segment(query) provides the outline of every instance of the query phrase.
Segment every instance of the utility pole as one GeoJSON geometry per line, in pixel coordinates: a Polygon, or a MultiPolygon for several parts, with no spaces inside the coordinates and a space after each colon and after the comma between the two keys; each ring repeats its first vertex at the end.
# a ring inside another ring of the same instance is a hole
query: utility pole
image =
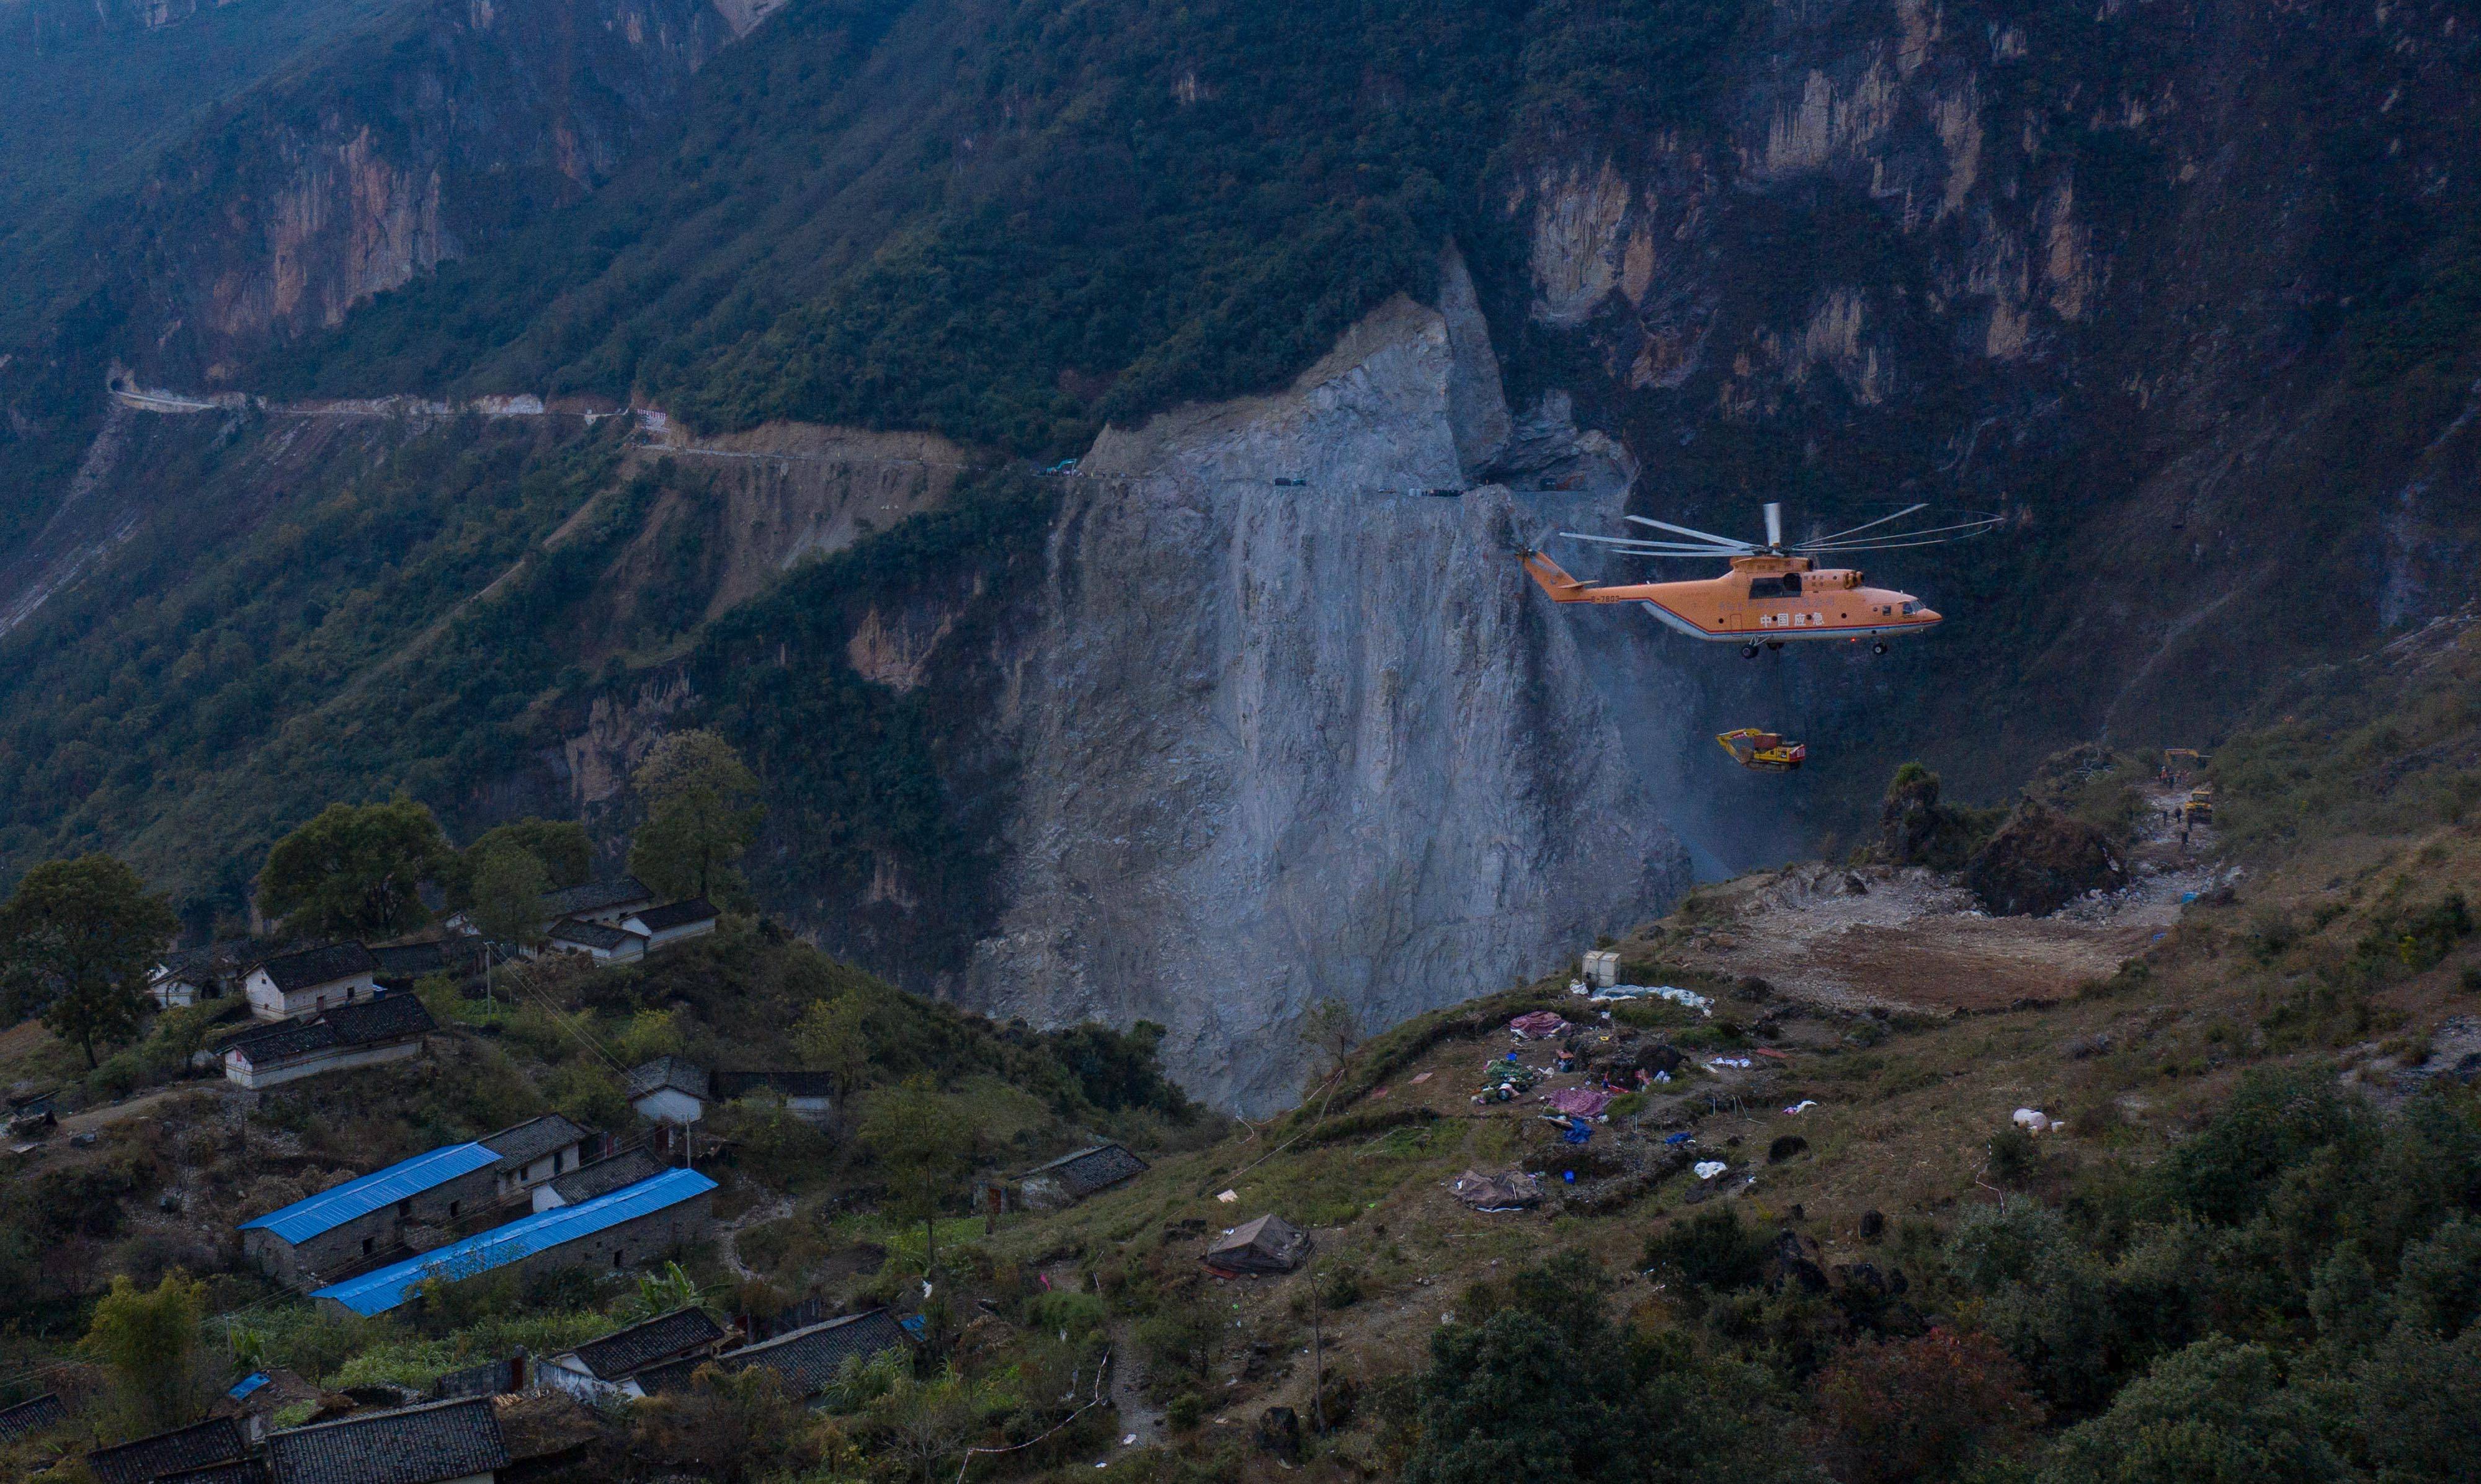
{"type": "Polygon", "coordinates": [[[1314,1366],[1313,1388],[1310,1410],[1313,1426],[1319,1436],[1325,1437],[1327,1430],[1323,1416],[1323,1402],[1322,1334],[1321,1321],[1313,1311],[1313,1350],[1314,1366]]]}

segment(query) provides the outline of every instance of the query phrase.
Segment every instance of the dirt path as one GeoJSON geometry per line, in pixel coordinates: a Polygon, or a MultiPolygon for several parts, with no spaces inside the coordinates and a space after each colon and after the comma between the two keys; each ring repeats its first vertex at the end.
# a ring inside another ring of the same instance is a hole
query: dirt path
{"type": "Polygon", "coordinates": [[[755,1208],[720,1225],[718,1250],[726,1265],[744,1282],[761,1281],[763,1275],[746,1265],[738,1253],[737,1240],[740,1232],[746,1228],[789,1216],[794,1213],[795,1204],[792,1198],[787,1197],[763,1207],[755,1208]]]}
{"type": "Polygon", "coordinates": [[[184,1082],[163,1087],[120,1103],[109,1105],[60,1117],[59,1132],[65,1135],[79,1133],[111,1126],[150,1112],[171,1098],[205,1085],[223,1085],[222,1083],[184,1082]]]}
{"type": "Polygon", "coordinates": [[[1110,1383],[1112,1404],[1118,1416],[1122,1439],[1135,1438],[1127,1446],[1151,1447],[1162,1440],[1164,1433],[1164,1413],[1148,1402],[1145,1390],[1146,1374],[1130,1328],[1124,1325],[1113,1332],[1110,1383]]]}

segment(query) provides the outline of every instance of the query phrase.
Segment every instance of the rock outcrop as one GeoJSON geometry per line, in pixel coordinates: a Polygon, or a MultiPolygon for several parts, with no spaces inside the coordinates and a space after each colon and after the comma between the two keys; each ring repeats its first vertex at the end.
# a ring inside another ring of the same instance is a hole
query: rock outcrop
{"type": "Polygon", "coordinates": [[[462,254],[540,210],[573,201],[606,179],[674,110],[692,74],[765,10],[742,5],[729,14],[708,0],[436,0],[408,20],[354,40],[354,51],[241,109],[216,135],[176,155],[121,214],[120,246],[129,250],[123,294],[151,339],[141,371],[186,384],[222,384],[267,343],[336,326],[350,308],[462,254]]]}
{"type": "Polygon", "coordinates": [[[1512,556],[1535,524],[1609,519],[1625,478],[1607,459],[1576,491],[1524,495],[1491,484],[1451,499],[1421,493],[1462,486],[1465,462],[1509,425],[1491,363],[1440,311],[1398,299],[1371,317],[1283,394],[1171,413],[1100,438],[1062,504],[1037,626],[1014,641],[1001,721],[1020,758],[1007,904],[998,932],[979,945],[963,1000],[1041,1024],[1150,1019],[1170,1027],[1163,1054],[1183,1082],[1217,1105],[1260,1112],[1292,1100],[1304,1063],[1300,1018],[1329,997],[1378,1026],[1543,972],[1597,932],[1643,919],[1686,884],[1686,853],[1663,821],[1666,799],[1636,771],[1574,628],[1538,601],[1512,556]]]}
{"type": "Polygon", "coordinates": [[[1963,879],[1989,911],[1999,916],[2047,915],[2090,891],[2115,891],[2128,884],[2129,875],[2102,831],[2029,799],[1969,862],[1963,879]]]}

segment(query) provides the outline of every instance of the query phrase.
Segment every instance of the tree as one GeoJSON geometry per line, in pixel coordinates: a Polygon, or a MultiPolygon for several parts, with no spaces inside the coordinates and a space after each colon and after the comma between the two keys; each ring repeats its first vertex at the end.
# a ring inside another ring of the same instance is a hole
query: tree
{"type": "Polygon", "coordinates": [[[720,1484],[732,1484],[798,1472],[817,1463],[831,1442],[798,1398],[787,1393],[780,1375],[768,1366],[750,1366],[735,1370],[706,1365],[698,1368],[690,1388],[647,1398],[629,1409],[635,1451],[673,1470],[720,1484]]]}
{"type": "Polygon", "coordinates": [[[1815,1390],[1818,1449],[1836,1478],[1846,1484],[1889,1484],[1954,1478],[1979,1456],[2007,1451],[2040,1419],[2041,1410],[2027,1393],[2023,1370],[1999,1344],[1986,1337],[1939,1329],[1918,1339],[1856,1345],[1845,1350],[1818,1375],[1815,1390]]]}
{"type": "Polygon", "coordinates": [[[135,1034],[147,1002],[144,985],[152,961],[180,929],[177,918],[161,898],[148,895],[135,872],[114,857],[96,852],[69,861],[48,862],[31,869],[0,912],[0,973],[5,973],[9,1004],[14,1016],[37,1011],[55,1033],[82,1046],[91,1069],[97,1064],[95,1043],[124,1040],[135,1034]]]}
{"type": "Polygon", "coordinates": [[[591,842],[584,824],[574,820],[549,820],[532,816],[488,829],[467,846],[461,854],[469,878],[488,854],[512,847],[542,863],[551,890],[583,885],[591,874],[591,842]]]}
{"type": "Polygon", "coordinates": [[[2166,1358],[2122,1391],[2107,1412],[2064,1434],[2039,1475],[2040,1484],[2317,1484],[2346,1476],[2308,1399],[2285,1387],[2274,1356],[2266,1347],[2214,1335],[2166,1358]]]}
{"type": "Polygon", "coordinates": [[[550,874],[539,857],[516,846],[501,843],[473,864],[469,919],[488,941],[529,947],[543,936],[541,898],[551,887],[550,874]]]}
{"type": "Polygon", "coordinates": [[[360,937],[391,937],[421,925],[430,917],[419,898],[420,885],[453,872],[456,862],[429,808],[402,795],[388,803],[366,805],[332,804],[272,848],[259,881],[259,908],[267,916],[280,918],[288,934],[360,937]]]}
{"type": "Polygon", "coordinates": [[[891,1212],[901,1220],[921,1220],[926,1226],[926,1274],[935,1263],[935,1219],[942,1204],[953,1194],[969,1171],[975,1129],[938,1092],[928,1078],[918,1076],[874,1096],[860,1123],[859,1135],[883,1171],[889,1188],[891,1212]]]}
{"type": "Polygon", "coordinates": [[[832,998],[812,1002],[795,1030],[795,1047],[806,1068],[827,1075],[840,1097],[849,1096],[867,1072],[870,1045],[866,1027],[867,1005],[859,993],[849,991],[832,998]]]}
{"type": "Polygon", "coordinates": [[[115,1274],[109,1290],[97,1303],[83,1345],[110,1370],[132,1427],[141,1432],[159,1431],[187,1423],[197,1407],[202,1372],[197,1354],[198,1328],[205,1305],[205,1286],[178,1270],[168,1273],[152,1291],[139,1289],[126,1274],[115,1274]]]}
{"type": "Polygon", "coordinates": [[[1356,1013],[1341,999],[1329,998],[1318,1002],[1304,1014],[1300,1031],[1303,1042],[1327,1059],[1330,1069],[1340,1066],[1363,1034],[1356,1013]]]}
{"type": "Polygon", "coordinates": [[[631,872],[660,895],[671,898],[730,898],[741,894],[739,873],[731,865],[749,846],[765,811],[755,800],[759,782],[719,734],[702,729],[670,734],[663,738],[632,775],[633,786],[647,807],[648,819],[636,837],[630,856],[631,872]]]}

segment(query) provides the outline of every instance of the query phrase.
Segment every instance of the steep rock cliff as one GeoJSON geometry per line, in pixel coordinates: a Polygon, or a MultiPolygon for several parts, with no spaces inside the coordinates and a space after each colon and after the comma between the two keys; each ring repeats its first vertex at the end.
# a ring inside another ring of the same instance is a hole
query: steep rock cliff
{"type": "Polygon", "coordinates": [[[1625,474],[1606,459],[1590,488],[1544,496],[1488,484],[1457,500],[1421,493],[1464,484],[1459,450],[1482,452],[1507,428],[1486,340],[1460,345],[1441,312],[1399,299],[1379,310],[1283,394],[1166,414],[1099,440],[1062,499],[1034,628],[1014,638],[997,720],[1020,763],[1001,927],[978,947],[965,1000],[1042,1024],[1151,1019],[1170,1027],[1164,1055],[1186,1084],[1220,1104],[1259,1112],[1294,1095],[1306,1054],[1297,1028],[1313,1003],[1338,998],[1372,1027],[1502,985],[1666,905],[1688,878],[1687,854],[1662,823],[1663,793],[1638,774],[1573,631],[1542,604],[1511,558],[1521,534],[1541,521],[1606,518],[1616,510],[1625,474]]]}
{"type": "Polygon", "coordinates": [[[575,200],[608,176],[648,132],[663,127],[689,76],[734,35],[730,20],[707,0],[443,0],[360,46],[371,54],[337,59],[302,83],[245,107],[142,193],[127,227],[140,271],[129,285],[133,316],[159,337],[141,369],[215,384],[232,374],[238,357],[271,339],[337,325],[351,306],[403,283],[545,208],[575,200]]]}

